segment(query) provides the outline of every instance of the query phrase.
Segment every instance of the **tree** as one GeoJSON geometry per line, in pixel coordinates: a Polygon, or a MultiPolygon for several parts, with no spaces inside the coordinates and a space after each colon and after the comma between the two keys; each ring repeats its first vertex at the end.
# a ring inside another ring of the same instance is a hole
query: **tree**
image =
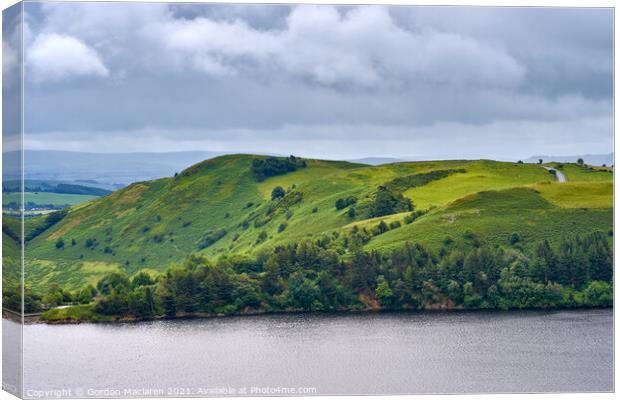
{"type": "Polygon", "coordinates": [[[393,304],[393,299],[394,295],[392,290],[388,282],[382,274],[377,277],[377,287],[375,291],[377,297],[381,304],[387,307],[391,307],[393,304]]]}
{"type": "Polygon", "coordinates": [[[378,217],[392,214],[400,212],[411,211],[413,210],[413,205],[410,199],[405,198],[401,193],[395,193],[386,187],[384,186],[380,186],[377,191],[373,203],[371,204],[370,217],[378,217]]]}
{"type": "Polygon", "coordinates": [[[133,289],[134,289],[141,286],[146,286],[151,285],[155,283],[148,272],[142,271],[141,270],[132,280],[131,285],[133,289]]]}
{"type": "Polygon", "coordinates": [[[280,186],[276,186],[272,191],[271,195],[271,199],[274,200],[284,197],[286,193],[284,189],[280,186]]]}
{"type": "Polygon", "coordinates": [[[514,232],[511,235],[510,239],[509,241],[511,245],[515,245],[517,243],[521,241],[521,238],[519,234],[520,233],[514,232]]]}
{"type": "Polygon", "coordinates": [[[122,291],[131,287],[130,281],[126,275],[116,272],[112,272],[103,277],[97,284],[97,289],[100,293],[105,295],[110,294],[113,290],[118,291],[122,291]]]}
{"type": "Polygon", "coordinates": [[[356,211],[355,208],[351,207],[348,212],[347,214],[349,218],[353,219],[353,217],[354,219],[356,215],[356,211]]]}
{"type": "Polygon", "coordinates": [[[91,285],[89,285],[83,289],[78,293],[77,298],[77,302],[81,304],[87,304],[91,302],[94,297],[97,293],[97,290],[91,285]]]}
{"type": "Polygon", "coordinates": [[[339,210],[343,209],[351,205],[352,205],[356,204],[357,200],[357,198],[353,196],[350,196],[346,198],[340,198],[336,200],[335,205],[336,209],[339,210]]]}
{"type": "Polygon", "coordinates": [[[543,163],[543,159],[538,159],[538,164],[542,164],[543,163]]]}
{"type": "Polygon", "coordinates": [[[317,310],[322,308],[322,304],[320,302],[321,290],[315,281],[305,278],[301,272],[295,272],[289,281],[288,297],[288,301],[291,307],[296,308],[300,308],[304,310],[317,310]]]}
{"type": "Polygon", "coordinates": [[[584,291],[584,301],[586,305],[591,306],[609,306],[613,305],[613,289],[609,283],[598,281],[592,281],[584,291]]]}
{"type": "Polygon", "coordinates": [[[577,164],[581,166],[585,165],[584,164],[584,160],[581,158],[580,157],[577,161],[577,164]]]}
{"type": "Polygon", "coordinates": [[[55,245],[57,249],[63,249],[65,244],[63,239],[61,238],[60,238],[56,241],[55,245]]]}
{"type": "Polygon", "coordinates": [[[379,235],[389,231],[389,226],[382,220],[380,223],[373,228],[373,234],[375,235],[379,235]]]}
{"type": "Polygon", "coordinates": [[[522,160],[518,160],[517,163],[519,164],[523,164],[523,161],[522,160]]]}

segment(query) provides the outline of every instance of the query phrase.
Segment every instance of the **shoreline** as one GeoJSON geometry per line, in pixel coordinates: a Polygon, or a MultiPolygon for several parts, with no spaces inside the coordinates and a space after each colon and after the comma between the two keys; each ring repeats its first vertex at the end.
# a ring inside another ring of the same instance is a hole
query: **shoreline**
{"type": "MultiPolygon", "coordinates": [[[[483,312],[494,313],[502,313],[524,311],[535,311],[546,312],[576,310],[596,310],[613,309],[613,306],[596,306],[594,307],[562,307],[530,308],[514,308],[508,309],[486,308],[469,309],[461,307],[445,308],[403,309],[380,309],[374,308],[318,311],[286,310],[269,312],[265,311],[257,311],[239,312],[231,314],[203,313],[187,313],[179,314],[173,317],[159,316],[148,317],[110,316],[110,319],[94,320],[64,319],[49,321],[40,318],[41,314],[28,314],[24,316],[24,325],[35,325],[39,324],[50,325],[106,324],[121,324],[160,321],[185,320],[222,319],[226,318],[300,314],[315,315],[343,315],[350,314],[354,315],[373,314],[423,314],[430,313],[434,314],[464,312],[469,313],[483,312]]],[[[3,318],[17,323],[21,323],[19,314],[13,311],[3,309],[3,318]]]]}

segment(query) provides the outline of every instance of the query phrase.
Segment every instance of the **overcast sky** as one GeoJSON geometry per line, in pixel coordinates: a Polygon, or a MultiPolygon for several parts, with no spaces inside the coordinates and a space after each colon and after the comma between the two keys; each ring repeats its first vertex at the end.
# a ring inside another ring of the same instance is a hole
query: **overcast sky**
{"type": "MultiPolygon", "coordinates": [[[[611,9],[415,7],[359,7],[252,5],[184,5],[108,3],[52,3],[25,3],[25,94],[26,146],[30,149],[55,149],[106,152],[198,150],[233,152],[292,153],[300,156],[345,159],[372,156],[390,157],[518,159],[537,154],[563,155],[612,152],[613,139],[612,81],[613,17],[611,9]]],[[[5,54],[12,49],[3,42],[5,54]]]]}

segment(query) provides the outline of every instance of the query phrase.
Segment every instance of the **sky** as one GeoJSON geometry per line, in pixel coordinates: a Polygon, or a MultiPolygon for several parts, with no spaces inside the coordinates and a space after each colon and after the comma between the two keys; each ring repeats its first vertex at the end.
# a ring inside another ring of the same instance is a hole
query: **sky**
{"type": "MultiPolygon", "coordinates": [[[[98,152],[171,151],[194,150],[226,152],[294,154],[304,157],[347,159],[367,157],[519,159],[538,154],[565,155],[613,152],[613,15],[610,9],[443,7],[223,5],[132,3],[50,3],[25,3],[24,31],[25,115],[25,148],[98,152]]],[[[3,39],[4,58],[10,63],[15,50],[3,39]]]]}

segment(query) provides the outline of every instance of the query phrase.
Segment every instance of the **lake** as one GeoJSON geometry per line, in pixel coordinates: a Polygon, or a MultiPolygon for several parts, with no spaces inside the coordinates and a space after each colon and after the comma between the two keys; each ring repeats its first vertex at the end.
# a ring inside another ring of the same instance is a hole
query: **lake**
{"type": "Polygon", "coordinates": [[[561,311],[369,313],[362,314],[294,314],[112,324],[54,325],[27,325],[24,330],[25,395],[36,396],[35,390],[70,389],[71,395],[147,397],[151,395],[200,396],[220,394],[290,394],[293,390],[307,394],[383,394],[574,391],[613,391],[613,309],[561,311]]]}

